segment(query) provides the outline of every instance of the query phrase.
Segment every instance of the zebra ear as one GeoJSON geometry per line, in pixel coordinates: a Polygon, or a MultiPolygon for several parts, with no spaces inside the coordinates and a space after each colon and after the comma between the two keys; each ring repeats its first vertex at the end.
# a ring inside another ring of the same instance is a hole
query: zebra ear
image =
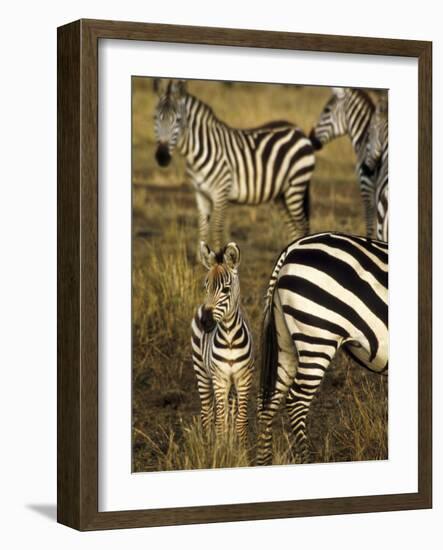
{"type": "Polygon", "coordinates": [[[207,269],[211,269],[211,267],[216,263],[215,252],[211,251],[209,247],[205,242],[201,241],[200,246],[200,258],[202,262],[202,263],[207,269]]]}
{"type": "Polygon", "coordinates": [[[238,245],[234,242],[229,242],[226,246],[223,253],[224,261],[230,269],[235,269],[239,266],[241,257],[240,252],[238,245]]]}
{"type": "Polygon", "coordinates": [[[332,91],[333,95],[340,99],[344,97],[345,95],[346,89],[341,87],[332,87],[332,91]]]}
{"type": "Polygon", "coordinates": [[[173,83],[172,90],[173,94],[179,99],[185,96],[187,92],[187,84],[185,80],[179,80],[173,83]]]}
{"type": "Polygon", "coordinates": [[[376,112],[380,114],[387,114],[388,112],[388,99],[387,95],[382,95],[379,100],[376,107],[376,112]]]}
{"type": "Polygon", "coordinates": [[[159,96],[163,95],[162,94],[162,88],[163,88],[162,84],[162,80],[159,78],[155,78],[153,81],[153,91],[159,96]]]}

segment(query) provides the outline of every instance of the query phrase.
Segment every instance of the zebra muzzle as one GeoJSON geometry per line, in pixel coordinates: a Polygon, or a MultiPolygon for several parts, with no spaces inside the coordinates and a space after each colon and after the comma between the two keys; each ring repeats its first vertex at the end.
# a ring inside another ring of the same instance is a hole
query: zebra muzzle
{"type": "Polygon", "coordinates": [[[210,309],[206,309],[206,308],[202,310],[201,323],[203,330],[207,333],[212,332],[216,326],[216,322],[213,317],[212,310],[210,309]]]}
{"type": "Polygon", "coordinates": [[[169,164],[171,160],[171,156],[169,152],[168,146],[164,144],[159,144],[156,151],[155,156],[156,160],[159,165],[164,167],[169,165],[169,164]]]}
{"type": "Polygon", "coordinates": [[[309,135],[309,138],[311,142],[314,149],[315,150],[320,150],[323,146],[323,145],[320,140],[316,137],[314,128],[312,129],[309,135]]]}
{"type": "Polygon", "coordinates": [[[365,161],[361,166],[362,173],[367,176],[369,177],[373,175],[375,171],[375,169],[367,164],[365,161]]]}

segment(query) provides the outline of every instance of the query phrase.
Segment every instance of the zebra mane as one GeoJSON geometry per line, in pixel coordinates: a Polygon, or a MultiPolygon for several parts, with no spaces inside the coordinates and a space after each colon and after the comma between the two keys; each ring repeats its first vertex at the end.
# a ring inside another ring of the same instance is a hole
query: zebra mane
{"type": "Polygon", "coordinates": [[[219,119],[210,105],[201,99],[187,92],[185,101],[188,113],[190,113],[194,110],[191,108],[196,105],[201,114],[202,111],[213,121],[220,125],[225,126],[229,126],[220,119],[219,119]]]}

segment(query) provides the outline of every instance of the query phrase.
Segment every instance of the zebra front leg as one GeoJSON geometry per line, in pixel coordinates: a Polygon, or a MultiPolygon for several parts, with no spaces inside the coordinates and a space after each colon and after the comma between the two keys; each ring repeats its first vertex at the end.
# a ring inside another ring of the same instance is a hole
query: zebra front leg
{"type": "Polygon", "coordinates": [[[215,412],[215,423],[216,435],[218,439],[222,438],[227,432],[228,428],[229,406],[229,400],[230,380],[218,379],[214,381],[215,412]]]}
{"type": "Polygon", "coordinates": [[[376,219],[375,198],[375,190],[373,181],[368,182],[364,181],[361,185],[360,191],[364,207],[365,218],[366,228],[366,236],[370,238],[374,238],[374,228],[376,219]]]}
{"type": "Polygon", "coordinates": [[[243,371],[236,376],[234,376],[234,381],[237,398],[237,413],[235,419],[235,426],[237,434],[242,445],[247,445],[248,413],[248,409],[249,395],[252,381],[253,365],[251,365],[246,367],[247,371],[241,370],[243,371]]]}
{"type": "Polygon", "coordinates": [[[227,202],[227,198],[225,194],[221,194],[214,199],[210,230],[212,242],[215,250],[220,249],[224,241],[225,218],[226,212],[227,202]]]}
{"type": "Polygon", "coordinates": [[[194,353],[193,358],[194,369],[197,380],[197,384],[201,405],[201,419],[203,432],[208,439],[210,438],[211,428],[214,416],[214,397],[212,383],[209,377],[208,377],[200,359],[201,357],[194,353]]]}
{"type": "Polygon", "coordinates": [[[213,209],[213,203],[210,197],[205,193],[197,189],[196,194],[196,201],[198,210],[199,218],[198,222],[199,224],[199,241],[197,244],[197,258],[199,262],[201,260],[200,253],[200,242],[209,242],[210,227],[211,217],[213,209]]]}
{"type": "Polygon", "coordinates": [[[209,440],[211,434],[211,430],[214,416],[214,399],[212,385],[209,380],[208,382],[199,382],[198,387],[200,396],[201,406],[201,419],[203,432],[205,437],[209,440]]]}
{"type": "Polygon", "coordinates": [[[192,335],[191,339],[192,353],[192,358],[193,366],[197,382],[197,386],[201,404],[201,418],[203,433],[209,438],[213,419],[214,399],[212,381],[204,364],[202,345],[202,329],[201,324],[202,306],[197,311],[191,325],[192,335]]]}

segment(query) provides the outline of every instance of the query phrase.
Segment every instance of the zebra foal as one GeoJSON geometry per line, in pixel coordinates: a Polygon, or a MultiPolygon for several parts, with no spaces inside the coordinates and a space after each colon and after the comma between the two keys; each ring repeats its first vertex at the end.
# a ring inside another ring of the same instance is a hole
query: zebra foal
{"type": "Polygon", "coordinates": [[[262,362],[258,405],[259,433],[257,464],[264,465],[272,462],[272,422],[285,396],[296,450],[304,462],[309,459],[306,429],[306,419],[310,404],[323,379],[325,373],[337,351],[342,348],[359,364],[375,372],[384,373],[388,366],[388,251],[386,243],[362,237],[354,237],[337,233],[322,233],[303,238],[289,245],[278,258],[269,283],[262,336],[262,362]]]}
{"type": "Polygon", "coordinates": [[[309,184],[315,163],[312,144],[299,128],[286,121],[277,121],[252,129],[236,129],[219,120],[209,106],[186,91],[186,83],[169,81],[164,90],[160,91],[160,80],[155,80],[154,87],[160,97],[155,111],[156,159],[159,165],[168,166],[175,150],[186,159],[186,173],[195,191],[199,217],[199,240],[208,242],[211,232],[213,248],[218,249],[222,243],[225,210],[228,203],[256,205],[272,201],[280,202],[284,210],[291,238],[302,236],[309,232],[309,184]]]}
{"type": "Polygon", "coordinates": [[[252,379],[254,363],[252,335],[247,321],[241,307],[238,268],[240,261],[240,249],[235,243],[230,243],[217,253],[212,250],[202,241],[200,253],[203,265],[209,270],[205,280],[206,298],[205,303],[199,307],[192,322],[192,357],[201,403],[201,418],[204,432],[208,433],[215,415],[216,435],[220,436],[227,431],[230,406],[232,401],[235,417],[235,427],[241,442],[245,443],[247,439],[248,400],[252,379]]]}

